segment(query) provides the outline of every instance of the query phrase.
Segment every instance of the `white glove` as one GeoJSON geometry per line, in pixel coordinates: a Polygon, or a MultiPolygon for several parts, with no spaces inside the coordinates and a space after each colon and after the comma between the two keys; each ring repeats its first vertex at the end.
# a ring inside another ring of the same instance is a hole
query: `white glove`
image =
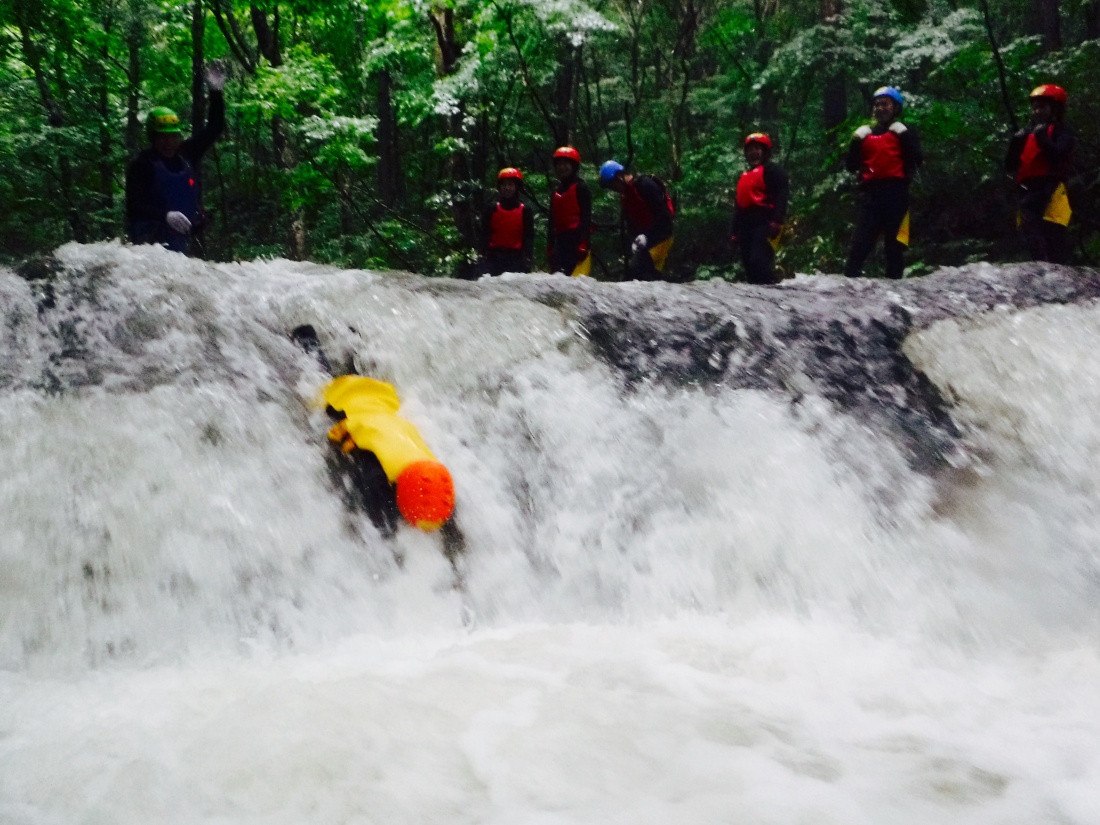
{"type": "Polygon", "coordinates": [[[907,127],[901,122],[895,121],[889,127],[889,131],[899,135],[907,131],[907,127]]]}
{"type": "Polygon", "coordinates": [[[191,221],[182,213],[178,211],[169,211],[166,216],[166,222],[171,229],[176,232],[182,234],[189,234],[192,227],[191,221]]]}
{"type": "Polygon", "coordinates": [[[853,134],[856,139],[862,140],[869,136],[872,132],[871,126],[864,125],[855,130],[853,134]]]}
{"type": "Polygon", "coordinates": [[[647,249],[647,239],[645,235],[638,235],[634,240],[632,246],[632,254],[647,249]]]}
{"type": "Polygon", "coordinates": [[[223,90],[227,79],[227,73],[224,65],[219,62],[208,64],[204,71],[204,78],[209,88],[214,91],[219,91],[223,90]]]}

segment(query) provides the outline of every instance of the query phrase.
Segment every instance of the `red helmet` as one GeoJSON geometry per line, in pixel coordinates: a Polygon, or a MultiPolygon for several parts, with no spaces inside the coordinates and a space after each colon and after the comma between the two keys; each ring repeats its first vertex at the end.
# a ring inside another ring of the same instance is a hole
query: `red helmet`
{"type": "Polygon", "coordinates": [[[767,134],[760,132],[754,132],[745,137],[744,146],[747,148],[750,144],[755,143],[759,144],[769,150],[773,149],[771,140],[767,134]]]}
{"type": "Polygon", "coordinates": [[[1033,99],[1038,98],[1046,98],[1064,105],[1067,101],[1067,95],[1065,89],[1059,86],[1052,84],[1044,84],[1037,87],[1030,93],[1029,98],[1033,99]]]}
{"type": "Polygon", "coordinates": [[[555,150],[553,157],[554,159],[561,158],[565,158],[571,160],[579,166],[581,162],[581,158],[579,153],[573,146],[562,146],[555,150]]]}
{"type": "Polygon", "coordinates": [[[500,170],[497,177],[498,182],[505,180],[514,180],[518,182],[523,182],[523,176],[520,170],[514,167],[507,167],[500,170]]]}

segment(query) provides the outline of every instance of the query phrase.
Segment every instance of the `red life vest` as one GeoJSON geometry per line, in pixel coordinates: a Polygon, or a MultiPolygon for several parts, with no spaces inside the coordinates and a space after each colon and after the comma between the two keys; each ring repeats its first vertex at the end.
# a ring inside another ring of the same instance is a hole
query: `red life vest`
{"type": "MultiPolygon", "coordinates": [[[[1027,137],[1020,158],[1020,164],[1016,177],[1017,183],[1034,178],[1047,176],[1053,174],[1052,168],[1041,148],[1035,134],[1031,133],[1027,137]]],[[[1048,127],[1047,136],[1051,136],[1054,128],[1053,123],[1048,127]]]]}
{"type": "Polygon", "coordinates": [[[764,177],[764,165],[760,164],[742,174],[737,182],[736,191],[736,204],[739,209],[746,209],[752,207],[773,207],[768,195],[764,177]]]}
{"type": "Polygon", "coordinates": [[[581,211],[577,191],[577,185],[574,181],[564,192],[554,191],[551,200],[551,213],[553,230],[558,233],[577,229],[581,222],[581,211]]]}
{"type": "Polygon", "coordinates": [[[495,249],[521,250],[523,243],[523,226],[524,204],[520,203],[516,208],[506,209],[498,202],[490,220],[489,247],[495,249]]]}
{"type": "Polygon", "coordinates": [[[879,135],[872,134],[863,139],[861,146],[862,156],[861,181],[902,178],[906,177],[900,139],[894,132],[887,131],[879,135]]]}

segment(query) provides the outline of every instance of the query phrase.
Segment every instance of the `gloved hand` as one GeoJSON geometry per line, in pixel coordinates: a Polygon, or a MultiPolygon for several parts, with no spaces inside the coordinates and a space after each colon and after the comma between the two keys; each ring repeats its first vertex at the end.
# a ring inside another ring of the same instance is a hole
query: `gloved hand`
{"type": "Polygon", "coordinates": [[[780,222],[771,221],[768,226],[768,239],[776,239],[782,232],[783,226],[780,222]]]}
{"type": "Polygon", "coordinates": [[[205,67],[204,73],[204,77],[207,84],[212,91],[219,91],[223,90],[227,79],[227,72],[225,66],[220,62],[214,62],[205,67]]]}
{"type": "Polygon", "coordinates": [[[901,122],[895,121],[888,127],[890,131],[898,135],[900,135],[907,131],[907,127],[901,122]]]}
{"type": "Polygon", "coordinates": [[[635,254],[647,248],[647,238],[643,233],[634,238],[631,251],[635,254]]]}
{"type": "Polygon", "coordinates": [[[587,240],[583,240],[578,244],[577,249],[578,256],[582,259],[588,254],[589,248],[589,243],[587,240]]]}
{"type": "Polygon", "coordinates": [[[182,213],[178,211],[171,211],[167,213],[165,220],[169,227],[174,231],[181,234],[190,234],[192,227],[191,221],[182,213]]]}
{"type": "Polygon", "coordinates": [[[870,126],[864,125],[855,130],[853,134],[854,137],[859,140],[863,140],[871,134],[872,130],[870,126]]]}
{"type": "Polygon", "coordinates": [[[739,238],[736,234],[732,234],[730,237],[731,242],[734,244],[739,244],[739,238]]]}

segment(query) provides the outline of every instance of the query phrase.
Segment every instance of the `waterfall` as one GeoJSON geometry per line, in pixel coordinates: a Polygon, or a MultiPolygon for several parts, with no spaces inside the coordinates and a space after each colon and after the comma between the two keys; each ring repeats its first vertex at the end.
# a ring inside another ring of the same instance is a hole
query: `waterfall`
{"type": "Polygon", "coordinates": [[[232,822],[1094,822],[1100,814],[1100,695],[1100,535],[1100,417],[1100,277],[1039,265],[967,267],[900,284],[805,276],[779,286],[611,284],[530,274],[469,283],[275,261],[209,264],[152,247],[70,245],[0,276],[0,822],[232,822]],[[410,419],[454,476],[465,552],[451,565],[437,536],[404,527],[390,540],[345,504],[328,460],[327,418],[315,401],[327,377],[287,334],[312,323],[333,365],[394,383],[410,419]]]}

